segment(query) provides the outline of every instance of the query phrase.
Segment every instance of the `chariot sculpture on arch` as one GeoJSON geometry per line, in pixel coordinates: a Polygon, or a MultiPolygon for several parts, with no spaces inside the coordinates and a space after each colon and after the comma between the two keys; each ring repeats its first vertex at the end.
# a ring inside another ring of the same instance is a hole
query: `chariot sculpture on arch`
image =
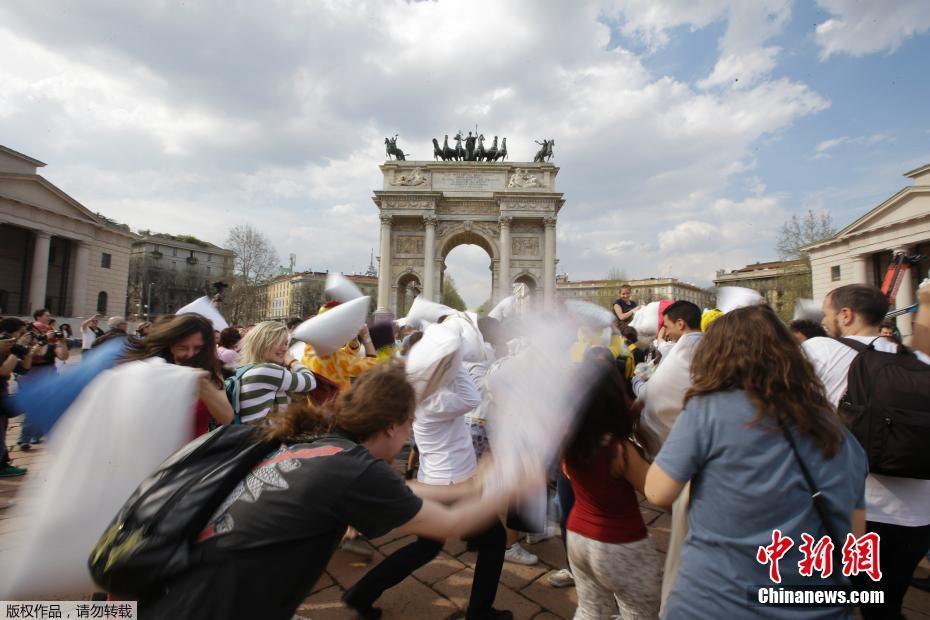
{"type": "Polygon", "coordinates": [[[432,138],[434,160],[451,161],[465,161],[488,162],[504,161],[508,158],[507,145],[507,138],[503,137],[500,141],[498,136],[494,136],[490,148],[484,145],[486,139],[484,134],[468,132],[468,136],[463,136],[461,129],[453,138],[455,142],[454,148],[449,145],[449,134],[444,135],[443,145],[440,145],[437,138],[432,138]]]}

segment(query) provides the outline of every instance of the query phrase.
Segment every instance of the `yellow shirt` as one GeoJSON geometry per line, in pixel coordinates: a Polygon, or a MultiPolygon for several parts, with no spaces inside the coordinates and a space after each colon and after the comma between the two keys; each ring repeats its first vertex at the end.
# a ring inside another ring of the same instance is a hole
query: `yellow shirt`
{"type": "Polygon", "coordinates": [[[379,363],[379,359],[375,357],[361,357],[347,345],[338,350],[328,357],[318,357],[313,349],[308,345],[301,363],[314,373],[322,376],[337,384],[340,390],[347,390],[351,385],[351,379],[379,363]]]}

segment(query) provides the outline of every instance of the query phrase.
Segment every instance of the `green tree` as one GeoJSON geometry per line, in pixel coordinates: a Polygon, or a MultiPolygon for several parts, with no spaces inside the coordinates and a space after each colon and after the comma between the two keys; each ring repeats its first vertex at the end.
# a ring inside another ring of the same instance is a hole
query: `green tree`
{"type": "Polygon", "coordinates": [[[465,311],[467,308],[466,304],[458,292],[454,281],[452,277],[447,275],[443,280],[443,289],[441,303],[454,309],[461,311],[465,311]]]}
{"type": "Polygon", "coordinates": [[[488,298],[477,308],[476,313],[480,316],[485,316],[493,309],[495,305],[492,298],[488,298]]]}

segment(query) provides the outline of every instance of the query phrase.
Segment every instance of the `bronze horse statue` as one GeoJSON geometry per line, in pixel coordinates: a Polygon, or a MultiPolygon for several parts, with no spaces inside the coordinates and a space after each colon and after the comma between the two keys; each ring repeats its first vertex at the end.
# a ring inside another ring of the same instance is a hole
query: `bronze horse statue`
{"type": "Polygon", "coordinates": [[[553,152],[554,139],[550,140],[543,139],[543,142],[533,141],[537,144],[541,145],[541,147],[537,152],[534,158],[534,163],[542,163],[551,159],[553,152]]]}
{"type": "Polygon", "coordinates": [[[445,135],[444,139],[444,143],[442,148],[444,161],[450,161],[457,160],[456,150],[449,146],[448,139],[448,135],[445,135]]]}
{"type": "Polygon", "coordinates": [[[398,161],[404,161],[406,160],[404,152],[401,149],[397,147],[397,138],[399,134],[395,134],[394,138],[385,138],[386,154],[390,161],[392,155],[398,161]]]}
{"type": "Polygon", "coordinates": [[[500,149],[499,147],[494,157],[493,161],[506,160],[508,155],[507,150],[507,137],[502,138],[500,149]]]}
{"type": "Polygon", "coordinates": [[[443,154],[443,149],[439,146],[438,141],[435,137],[432,140],[434,148],[434,160],[442,159],[445,162],[445,158],[443,154]]]}
{"type": "Polygon", "coordinates": [[[485,138],[483,134],[479,134],[477,141],[477,146],[474,153],[474,161],[486,161],[487,157],[487,153],[484,146],[484,142],[485,138]]]}
{"type": "Polygon", "coordinates": [[[498,136],[494,136],[492,144],[490,148],[486,150],[485,161],[491,162],[495,161],[497,155],[498,149],[498,136]]]}

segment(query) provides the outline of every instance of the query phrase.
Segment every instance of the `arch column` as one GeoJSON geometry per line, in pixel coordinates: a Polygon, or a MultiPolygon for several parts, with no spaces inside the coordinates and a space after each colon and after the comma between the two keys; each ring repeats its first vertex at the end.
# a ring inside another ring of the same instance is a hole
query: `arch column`
{"type": "Polygon", "coordinates": [[[500,250],[499,271],[497,279],[497,300],[503,299],[512,293],[510,282],[511,282],[511,252],[512,248],[511,235],[511,229],[512,217],[508,216],[502,216],[499,221],[500,227],[500,250]]]}
{"type": "Polygon", "coordinates": [[[544,308],[548,311],[554,309],[555,303],[555,274],[556,264],[555,260],[556,252],[556,225],[557,219],[554,217],[544,217],[545,233],[544,278],[544,308]]]}
{"type": "Polygon", "coordinates": [[[436,215],[427,215],[423,217],[425,229],[424,250],[424,263],[422,289],[422,293],[425,299],[435,301],[435,233],[437,221],[436,215]]]}
{"type": "Polygon", "coordinates": [[[43,231],[36,231],[30,283],[29,296],[30,305],[29,312],[31,313],[45,306],[49,259],[50,243],[50,233],[43,231]]]}
{"type": "Polygon", "coordinates": [[[386,313],[390,312],[390,295],[392,283],[391,246],[391,235],[392,215],[380,215],[381,227],[380,251],[379,264],[378,301],[378,312],[386,313]]]}

